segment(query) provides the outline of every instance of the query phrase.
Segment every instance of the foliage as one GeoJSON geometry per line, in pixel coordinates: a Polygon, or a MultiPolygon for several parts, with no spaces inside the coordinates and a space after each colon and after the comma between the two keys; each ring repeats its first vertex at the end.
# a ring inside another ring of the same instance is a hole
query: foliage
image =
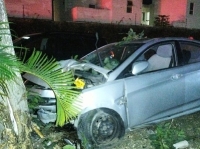
{"type": "Polygon", "coordinates": [[[15,76],[16,78],[16,73],[15,73],[18,67],[18,64],[20,63],[17,62],[15,57],[14,56],[7,53],[3,51],[2,52],[2,47],[0,47],[0,58],[1,56],[0,63],[0,90],[4,92],[0,92],[0,95],[6,95],[7,97],[8,92],[8,88],[6,84],[6,81],[10,80],[14,80],[15,76]]]}
{"type": "Polygon", "coordinates": [[[75,146],[70,145],[66,145],[62,148],[65,149],[75,149],[75,146]]]}
{"type": "Polygon", "coordinates": [[[127,34],[127,36],[122,38],[122,41],[118,42],[119,45],[125,43],[127,43],[134,40],[144,38],[144,31],[142,31],[142,32],[138,34],[136,32],[135,33],[131,27],[127,34]]]}
{"type": "Polygon", "coordinates": [[[78,55],[74,55],[76,56],[71,56],[71,59],[78,60],[78,55]]]}
{"type": "Polygon", "coordinates": [[[173,144],[179,142],[179,141],[183,141],[186,137],[184,131],[180,129],[173,125],[173,121],[170,123],[159,124],[156,128],[156,132],[155,134],[151,134],[149,137],[151,141],[151,143],[155,148],[156,149],[169,149],[173,148],[173,144]]]}
{"type": "MultiPolygon", "coordinates": [[[[57,100],[57,118],[56,125],[62,126],[68,121],[71,119],[76,117],[80,110],[80,104],[79,106],[80,101],[78,97],[80,92],[73,84],[74,83],[74,79],[73,75],[71,71],[67,72],[63,72],[62,68],[61,68],[59,63],[53,58],[49,59],[48,58],[47,56],[42,54],[42,52],[37,51],[33,51],[32,55],[31,56],[27,61],[28,62],[22,62],[17,59],[15,55],[10,54],[6,52],[7,48],[14,47],[10,46],[6,46],[1,43],[0,44],[0,58],[1,56],[0,63],[0,91],[1,89],[0,95],[7,95],[9,90],[6,84],[6,81],[10,80],[14,80],[16,77],[16,72],[25,72],[30,74],[41,79],[41,81],[43,80],[53,91],[57,100]]],[[[4,28],[4,27],[1,22],[0,26],[0,30],[8,30],[8,28],[4,28]]],[[[1,32],[1,39],[6,33],[1,32]]]]}
{"type": "Polygon", "coordinates": [[[161,27],[165,27],[170,25],[169,20],[169,16],[163,15],[157,15],[159,16],[155,17],[154,25],[157,26],[161,27]]]}
{"type": "Polygon", "coordinates": [[[144,34],[144,31],[142,31],[142,32],[138,34],[136,32],[135,33],[131,27],[127,34],[127,37],[123,37],[122,40],[123,41],[127,41],[128,42],[136,39],[140,39],[143,38],[144,34]]]}
{"type": "Polygon", "coordinates": [[[9,23],[7,22],[0,22],[0,32],[1,30],[0,37],[0,69],[0,90],[3,92],[0,92],[0,95],[3,96],[7,96],[9,90],[6,84],[6,81],[13,80],[16,76],[16,72],[18,72],[18,66],[21,64],[14,55],[10,54],[5,51],[8,48],[10,48],[10,46],[4,45],[2,43],[2,36],[7,34],[6,30],[8,30],[8,28],[5,28],[4,25],[9,23]]]}
{"type": "Polygon", "coordinates": [[[81,139],[82,145],[82,146],[84,149],[91,148],[87,146],[90,144],[89,143],[86,138],[86,137],[82,132],[81,136],[82,140],[81,139]]]}
{"type": "Polygon", "coordinates": [[[120,41],[124,37],[124,33],[128,33],[127,32],[131,27],[135,32],[139,33],[144,30],[145,35],[149,38],[166,37],[174,37],[172,36],[186,37],[193,36],[194,38],[199,40],[200,38],[199,33],[200,35],[200,31],[199,29],[195,29],[172,27],[155,27],[143,25],[120,25],[109,23],[105,24],[101,23],[97,23],[83,22],[85,23],[69,22],[64,21],[62,22],[56,22],[49,20],[34,19],[28,18],[9,18],[10,22],[14,23],[10,24],[11,29],[15,30],[17,36],[22,36],[28,33],[33,33],[51,31],[66,31],[70,32],[87,33],[85,34],[90,33],[94,34],[98,31],[99,36],[101,37],[105,37],[107,42],[110,43],[120,41]]]}
{"type": "Polygon", "coordinates": [[[65,72],[63,72],[62,68],[61,68],[59,63],[53,58],[49,59],[48,58],[47,56],[42,54],[42,52],[38,51],[33,51],[32,55],[31,56],[26,63],[25,62],[21,68],[20,67],[21,70],[41,79],[48,84],[48,85],[53,91],[57,100],[57,118],[56,125],[62,126],[68,121],[76,117],[80,110],[79,102],[80,103],[78,96],[80,92],[73,84],[74,83],[74,79],[73,75],[71,71],[65,72]]]}
{"type": "Polygon", "coordinates": [[[44,103],[44,100],[37,94],[35,94],[31,92],[32,93],[28,93],[27,98],[28,96],[28,106],[31,111],[33,109],[34,111],[35,107],[39,106],[39,104],[43,101],[44,103]]]}

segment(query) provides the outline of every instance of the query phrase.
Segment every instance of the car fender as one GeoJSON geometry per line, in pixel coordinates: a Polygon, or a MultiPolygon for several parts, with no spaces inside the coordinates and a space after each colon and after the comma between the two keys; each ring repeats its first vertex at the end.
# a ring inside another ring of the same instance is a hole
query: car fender
{"type": "Polygon", "coordinates": [[[82,109],[80,115],[95,109],[104,108],[111,109],[115,111],[115,112],[119,114],[123,121],[126,128],[127,117],[126,110],[126,101],[125,92],[124,83],[123,79],[120,80],[113,81],[111,82],[107,82],[104,84],[83,90],[80,96],[82,103],[82,109]]]}

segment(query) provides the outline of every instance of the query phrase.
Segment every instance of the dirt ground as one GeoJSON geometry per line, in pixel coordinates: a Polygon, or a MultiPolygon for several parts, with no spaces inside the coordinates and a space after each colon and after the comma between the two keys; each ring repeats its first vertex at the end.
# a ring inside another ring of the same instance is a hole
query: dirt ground
{"type": "MultiPolygon", "coordinates": [[[[34,122],[40,127],[40,131],[44,137],[44,138],[39,137],[39,135],[33,131],[32,134],[32,140],[34,149],[65,149],[63,147],[70,143],[74,144],[79,143],[76,132],[72,125],[67,125],[61,128],[59,127],[55,127],[53,123],[45,125],[37,119],[33,119],[33,123],[34,122]]],[[[146,128],[140,129],[138,129],[133,131],[127,132],[125,136],[120,140],[119,139],[118,143],[116,147],[108,148],[111,149],[154,149],[154,148],[151,144],[151,140],[149,139],[149,135],[153,133],[155,133],[155,126],[154,126],[146,128]]],[[[189,146],[187,149],[200,149],[200,112],[198,112],[193,114],[181,117],[173,120],[173,123],[185,132],[189,146]]],[[[178,142],[173,142],[176,143],[178,142]]]]}

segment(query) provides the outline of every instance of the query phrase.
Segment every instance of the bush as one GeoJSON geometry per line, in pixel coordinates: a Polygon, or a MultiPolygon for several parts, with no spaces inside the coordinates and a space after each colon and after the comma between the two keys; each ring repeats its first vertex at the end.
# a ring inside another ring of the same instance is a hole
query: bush
{"type": "Polygon", "coordinates": [[[144,31],[144,36],[149,38],[158,37],[173,37],[171,36],[179,37],[186,37],[193,36],[195,40],[196,39],[200,39],[200,30],[195,29],[195,30],[183,28],[165,27],[157,27],[130,25],[108,24],[95,23],[85,22],[56,22],[49,20],[30,19],[14,18],[9,18],[9,22],[11,22],[10,27],[15,33],[18,37],[28,34],[40,32],[57,31],[81,32],[84,33],[91,33],[95,34],[97,31],[100,36],[102,36],[106,38],[108,43],[113,42],[121,41],[124,36],[126,36],[126,35],[130,28],[132,28],[137,35],[143,31],[144,31]]]}
{"type": "Polygon", "coordinates": [[[169,17],[170,16],[162,15],[157,15],[159,16],[155,17],[154,25],[156,26],[165,27],[170,26],[169,17]]]}
{"type": "Polygon", "coordinates": [[[156,132],[155,134],[151,134],[149,137],[151,141],[152,146],[156,147],[154,148],[157,149],[169,149],[174,148],[173,145],[174,144],[180,141],[183,141],[186,137],[184,131],[179,129],[179,128],[174,125],[173,126],[173,121],[170,123],[166,123],[157,125],[155,132],[156,132]]]}

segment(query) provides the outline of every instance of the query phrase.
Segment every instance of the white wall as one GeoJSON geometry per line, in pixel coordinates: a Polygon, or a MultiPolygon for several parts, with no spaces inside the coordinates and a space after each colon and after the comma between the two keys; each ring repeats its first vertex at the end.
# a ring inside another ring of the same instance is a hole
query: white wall
{"type": "Polygon", "coordinates": [[[189,28],[193,28],[200,29],[200,0],[188,0],[187,5],[187,16],[186,27],[189,28]],[[194,4],[194,14],[192,15],[189,14],[189,8],[190,2],[193,2],[194,4]]]}

